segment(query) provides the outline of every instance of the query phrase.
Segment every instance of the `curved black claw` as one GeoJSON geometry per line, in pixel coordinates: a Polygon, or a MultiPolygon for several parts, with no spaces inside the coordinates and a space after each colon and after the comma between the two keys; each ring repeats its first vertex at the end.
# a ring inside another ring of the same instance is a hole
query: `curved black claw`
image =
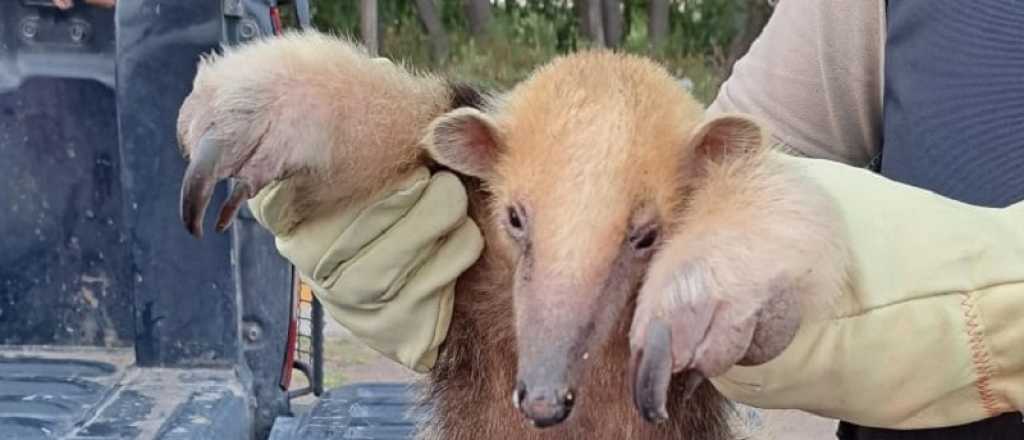
{"type": "Polygon", "coordinates": [[[666,408],[667,395],[670,383],[672,372],[671,336],[669,326],[663,321],[656,319],[651,321],[648,327],[644,344],[633,353],[631,363],[633,382],[633,398],[635,406],[643,418],[650,423],[660,423],[665,421],[669,418],[666,408]]]}
{"type": "Polygon", "coordinates": [[[204,136],[199,141],[197,147],[191,155],[189,164],[185,172],[182,183],[180,205],[180,213],[181,219],[189,233],[198,238],[203,236],[202,225],[205,212],[211,198],[218,179],[215,173],[224,151],[210,136],[204,136]]]}
{"type": "Polygon", "coordinates": [[[246,180],[236,180],[232,191],[229,197],[222,206],[216,226],[217,232],[222,232],[226,230],[234,218],[238,210],[243,202],[252,196],[252,187],[246,180]]]}
{"type": "Polygon", "coordinates": [[[702,383],[704,382],[705,378],[701,373],[696,370],[690,370],[685,373],[684,384],[684,390],[683,399],[686,400],[690,399],[694,394],[702,383]]]}

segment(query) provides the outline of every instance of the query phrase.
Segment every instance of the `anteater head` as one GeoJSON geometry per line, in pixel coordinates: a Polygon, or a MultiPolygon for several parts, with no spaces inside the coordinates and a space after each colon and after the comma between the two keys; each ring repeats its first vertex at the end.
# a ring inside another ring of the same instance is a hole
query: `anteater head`
{"type": "Polygon", "coordinates": [[[482,179],[492,197],[490,211],[496,233],[488,238],[488,245],[496,247],[515,263],[514,297],[519,381],[513,399],[535,426],[551,426],[567,419],[575,402],[586,398],[576,390],[589,358],[600,355],[617,325],[628,324],[634,298],[653,254],[676,226],[675,221],[708,162],[721,158],[731,149],[761,143],[760,126],[743,116],[729,115],[705,120],[702,108],[665,69],[644,58],[601,51],[586,51],[553,60],[506,94],[489,102],[483,109],[459,108],[435,120],[428,130],[424,143],[435,160],[459,172],[482,179]]]}

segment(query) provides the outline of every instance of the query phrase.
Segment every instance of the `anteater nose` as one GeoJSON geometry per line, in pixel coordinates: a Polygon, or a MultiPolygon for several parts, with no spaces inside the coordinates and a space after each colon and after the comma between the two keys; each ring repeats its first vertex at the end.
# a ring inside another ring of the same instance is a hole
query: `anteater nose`
{"type": "Polygon", "coordinates": [[[566,387],[557,387],[547,386],[527,387],[524,383],[519,382],[513,396],[514,403],[526,417],[530,419],[535,427],[544,428],[556,425],[562,422],[569,416],[575,401],[574,392],[566,387]]]}

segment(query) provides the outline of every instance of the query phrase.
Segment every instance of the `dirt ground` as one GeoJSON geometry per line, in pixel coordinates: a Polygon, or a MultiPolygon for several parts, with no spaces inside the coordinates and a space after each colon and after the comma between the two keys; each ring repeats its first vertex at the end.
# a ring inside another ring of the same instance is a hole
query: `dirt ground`
{"type": "MultiPolygon", "coordinates": [[[[392,361],[377,354],[354,338],[342,327],[328,317],[325,332],[325,389],[355,382],[398,381],[414,380],[414,374],[392,361]]],[[[835,439],[836,421],[823,418],[797,411],[777,410],[761,410],[740,406],[738,410],[742,416],[737,420],[746,419],[749,429],[741,429],[740,440],[828,440],[835,439]]],[[[301,382],[301,374],[295,377],[301,382]]]]}

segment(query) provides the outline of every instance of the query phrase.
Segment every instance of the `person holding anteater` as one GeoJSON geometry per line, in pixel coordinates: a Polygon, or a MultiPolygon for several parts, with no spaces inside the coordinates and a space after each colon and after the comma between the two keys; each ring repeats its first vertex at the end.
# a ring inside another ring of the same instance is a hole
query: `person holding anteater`
{"type": "MultiPolygon", "coordinates": [[[[724,359],[702,334],[685,334],[694,316],[707,318],[709,328],[729,318],[711,314],[724,294],[673,281],[647,286],[639,301],[659,294],[671,300],[640,308],[633,322],[634,350],[663,353],[672,372],[697,372],[728,398],[762,408],[799,409],[842,421],[837,435],[841,440],[1018,438],[1024,435],[1024,349],[1024,222],[1024,129],[1024,88],[1020,87],[1024,66],[1018,42],[1024,39],[1024,9],[1005,1],[906,0],[899,2],[821,2],[782,1],[750,52],[740,59],[708,111],[708,118],[740,112],[765,122],[778,145],[792,155],[791,164],[830,196],[840,215],[830,225],[842,230],[851,268],[828,316],[804,320],[796,301],[743,301],[755,325],[744,324],[747,347],[729,363],[705,367],[704,358],[724,359]]],[[[245,199],[261,223],[278,237],[280,250],[301,271],[335,319],[352,328],[374,349],[419,372],[432,370],[448,329],[455,281],[483,251],[463,203],[468,187],[447,170],[407,169],[405,185],[375,194],[372,203],[297,206],[290,203],[305,193],[337,191],[328,185],[297,185],[283,174],[285,166],[331,160],[296,154],[263,164],[230,200],[222,226],[245,199]],[[373,307],[353,302],[352,291],[372,300],[373,307]],[[432,229],[388,228],[421,222],[432,229]],[[360,264],[367,257],[396,264],[360,264]]],[[[475,94],[441,81],[428,84],[399,80],[402,89],[362,89],[368,100],[393,105],[411,97],[440,106],[394,106],[424,126],[451,103],[472,104],[475,94]]],[[[357,139],[378,142],[403,128],[371,125],[352,127],[357,139]]],[[[280,138],[299,146],[319,141],[325,125],[309,122],[297,131],[311,138],[280,138]]],[[[211,110],[198,89],[182,115],[201,115],[211,110]]],[[[180,132],[205,129],[202,117],[180,119],[180,132]]],[[[459,133],[487,140],[490,130],[480,126],[459,133]]],[[[787,245],[780,242],[749,249],[752,256],[787,245]]],[[[726,147],[751,138],[746,135],[718,137],[726,147]]],[[[275,133],[254,131],[252,141],[275,140],[275,133]]],[[[215,177],[235,176],[238,168],[225,167],[215,177]]],[[[749,282],[770,287],[775,279],[760,278],[749,282]]],[[[193,216],[185,219],[194,233],[198,224],[193,216]]],[[[313,53],[319,49],[310,43],[302,48],[313,53]]],[[[360,183],[372,186],[378,175],[360,183]]],[[[218,122],[237,123],[227,115],[218,122]]]]}

